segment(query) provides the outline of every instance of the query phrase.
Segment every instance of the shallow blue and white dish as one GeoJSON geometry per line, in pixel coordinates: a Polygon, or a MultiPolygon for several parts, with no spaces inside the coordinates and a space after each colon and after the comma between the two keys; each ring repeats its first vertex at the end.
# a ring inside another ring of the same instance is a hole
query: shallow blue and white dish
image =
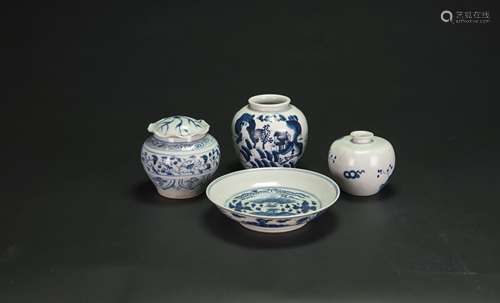
{"type": "Polygon", "coordinates": [[[322,213],[336,202],[340,194],[340,190],[337,184],[327,176],[309,170],[290,168],[259,168],[238,171],[221,176],[209,184],[206,191],[208,197],[219,209],[223,214],[236,221],[246,228],[256,231],[270,233],[286,232],[299,229],[322,213]]]}

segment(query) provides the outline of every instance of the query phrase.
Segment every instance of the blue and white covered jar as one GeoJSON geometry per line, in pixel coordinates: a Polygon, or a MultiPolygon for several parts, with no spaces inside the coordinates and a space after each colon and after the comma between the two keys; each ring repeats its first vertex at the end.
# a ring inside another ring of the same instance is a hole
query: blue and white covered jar
{"type": "Polygon", "coordinates": [[[181,199],[194,197],[202,193],[211,177],[218,167],[220,160],[220,151],[218,143],[214,137],[208,134],[209,126],[204,120],[198,120],[184,116],[172,116],[158,121],[149,125],[148,131],[154,134],[143,143],[141,154],[141,160],[146,173],[157,189],[160,195],[168,198],[181,199]]]}
{"type": "Polygon", "coordinates": [[[248,101],[248,104],[239,110],[235,115],[232,122],[232,129],[233,141],[236,151],[240,158],[241,162],[245,168],[270,167],[295,167],[299,159],[303,156],[307,141],[308,126],[306,118],[302,112],[296,107],[290,104],[291,99],[283,95],[269,94],[264,94],[251,97],[248,101]]]}

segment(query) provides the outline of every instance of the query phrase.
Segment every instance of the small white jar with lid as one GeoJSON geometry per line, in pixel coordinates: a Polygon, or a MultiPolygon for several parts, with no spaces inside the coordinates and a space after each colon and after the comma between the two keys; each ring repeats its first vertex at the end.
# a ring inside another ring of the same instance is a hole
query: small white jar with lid
{"type": "Polygon", "coordinates": [[[375,136],[372,132],[366,131],[352,131],[349,136],[345,136],[333,142],[330,148],[328,158],[329,168],[334,178],[338,183],[343,191],[356,196],[366,196],[373,195],[379,192],[388,181],[394,170],[395,166],[395,152],[390,142],[383,138],[375,136]]]}

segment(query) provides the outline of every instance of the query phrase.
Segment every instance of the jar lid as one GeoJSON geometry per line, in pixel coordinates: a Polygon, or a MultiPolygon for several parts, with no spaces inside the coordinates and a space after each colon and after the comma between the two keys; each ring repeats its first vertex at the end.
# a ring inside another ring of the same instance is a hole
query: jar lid
{"type": "Polygon", "coordinates": [[[159,139],[171,142],[187,142],[199,139],[203,137],[208,133],[210,126],[203,120],[198,120],[190,117],[177,115],[161,119],[148,125],[148,131],[152,133],[159,139]]]}

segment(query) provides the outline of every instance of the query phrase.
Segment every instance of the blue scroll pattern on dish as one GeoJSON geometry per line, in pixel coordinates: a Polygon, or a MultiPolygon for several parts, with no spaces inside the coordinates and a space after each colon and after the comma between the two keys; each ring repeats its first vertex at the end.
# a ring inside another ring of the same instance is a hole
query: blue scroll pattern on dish
{"type": "Polygon", "coordinates": [[[247,191],[240,193],[228,200],[227,207],[232,210],[239,213],[267,216],[286,216],[304,214],[315,211],[320,208],[320,203],[318,199],[312,195],[295,189],[269,187],[267,188],[260,188],[247,191]]]}
{"type": "Polygon", "coordinates": [[[276,220],[260,218],[256,218],[255,221],[242,221],[241,223],[255,226],[271,228],[288,227],[288,226],[299,225],[304,224],[314,218],[314,216],[310,217],[304,217],[297,220],[291,224],[286,222],[293,221],[289,219],[282,220],[282,222],[279,221],[281,220],[276,220]]]}
{"type": "Polygon", "coordinates": [[[302,155],[305,147],[302,136],[302,127],[298,117],[294,115],[285,116],[281,114],[261,114],[259,115],[243,113],[236,121],[234,126],[235,140],[240,153],[247,163],[249,167],[295,167],[296,163],[302,155]]]}
{"type": "Polygon", "coordinates": [[[242,224],[268,228],[278,228],[294,226],[304,224],[312,220],[317,217],[320,213],[309,214],[299,218],[285,218],[281,219],[273,218],[260,218],[248,217],[235,212],[230,213],[235,219],[242,224]]]}
{"type": "Polygon", "coordinates": [[[218,166],[220,158],[220,151],[218,147],[205,153],[188,155],[182,157],[177,155],[161,155],[145,150],[142,151],[141,156],[141,160],[144,167],[148,174],[159,176],[181,176],[200,175],[215,171],[218,166]]]}

